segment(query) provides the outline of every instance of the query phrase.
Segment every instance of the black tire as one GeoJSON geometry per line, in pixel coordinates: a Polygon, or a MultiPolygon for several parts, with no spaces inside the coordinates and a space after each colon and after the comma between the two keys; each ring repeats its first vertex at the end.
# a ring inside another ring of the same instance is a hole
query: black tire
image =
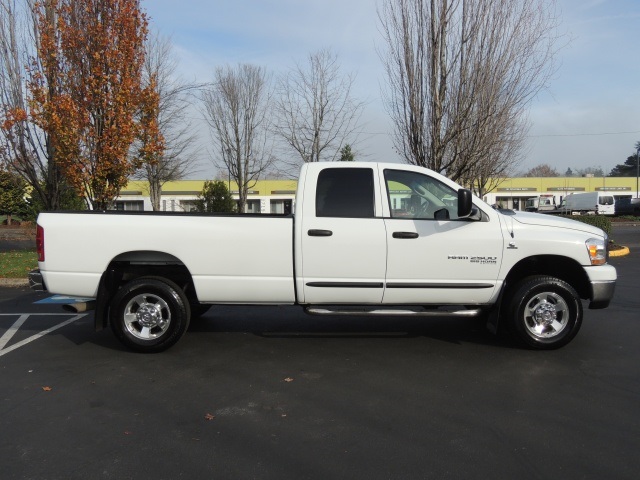
{"type": "Polygon", "coordinates": [[[569,343],[577,334],[581,327],[583,314],[582,304],[579,295],[567,282],[554,277],[538,275],[525,278],[516,284],[507,293],[505,297],[506,307],[501,323],[506,327],[510,335],[518,342],[529,348],[548,350],[559,348],[569,343]]]}
{"type": "Polygon", "coordinates": [[[116,293],[110,305],[110,322],[111,328],[115,335],[124,345],[133,350],[144,353],[153,353],[162,351],[172,346],[181,338],[188,328],[190,317],[190,309],[188,300],[182,290],[174,283],[167,279],[156,277],[141,277],[126,284],[116,293]]]}

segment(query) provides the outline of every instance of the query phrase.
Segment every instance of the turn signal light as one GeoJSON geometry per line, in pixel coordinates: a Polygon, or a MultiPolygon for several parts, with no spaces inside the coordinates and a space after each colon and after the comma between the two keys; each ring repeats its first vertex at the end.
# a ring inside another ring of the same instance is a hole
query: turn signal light
{"type": "Polygon", "coordinates": [[[586,241],[586,246],[589,254],[590,260],[592,265],[602,265],[606,263],[607,259],[607,254],[606,250],[605,241],[598,239],[592,238],[586,241]]]}

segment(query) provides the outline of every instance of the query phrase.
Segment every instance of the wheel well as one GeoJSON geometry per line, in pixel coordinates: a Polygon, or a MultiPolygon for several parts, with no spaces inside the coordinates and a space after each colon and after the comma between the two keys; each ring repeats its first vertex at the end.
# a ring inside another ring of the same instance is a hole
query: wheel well
{"type": "Polygon", "coordinates": [[[589,280],[584,270],[580,264],[574,260],[566,257],[553,255],[540,255],[526,258],[517,263],[510,271],[505,280],[505,286],[508,288],[516,283],[523,278],[533,275],[546,275],[555,277],[565,281],[573,287],[581,298],[586,299],[591,296],[589,280]]]}
{"type": "Polygon", "coordinates": [[[98,331],[107,325],[109,306],[114,295],[123,285],[139,277],[161,277],[172,281],[182,289],[190,303],[198,303],[198,300],[191,274],[187,267],[175,256],[161,252],[149,251],[137,251],[120,254],[112,260],[103,274],[99,285],[95,319],[95,327],[98,331]]]}

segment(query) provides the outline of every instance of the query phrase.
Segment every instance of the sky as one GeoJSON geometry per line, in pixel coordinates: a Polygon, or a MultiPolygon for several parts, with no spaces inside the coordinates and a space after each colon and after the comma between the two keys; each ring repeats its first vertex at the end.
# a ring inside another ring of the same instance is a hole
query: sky
{"type": "MultiPolygon", "coordinates": [[[[310,53],[327,47],[337,54],[342,73],[355,73],[354,96],[366,102],[356,159],[396,162],[400,161],[392,146],[393,126],[381,100],[386,79],[378,53],[383,46],[376,9],[381,0],[143,0],[142,6],[150,17],[150,27],[171,38],[179,64],[179,75],[186,80],[211,81],[215,67],[245,63],[263,66],[275,76],[304,61],[310,53]]],[[[557,0],[563,47],[557,55],[558,70],[545,89],[531,102],[529,113],[531,127],[517,172],[522,172],[541,164],[550,164],[562,174],[568,169],[601,168],[606,173],[635,153],[635,145],[640,139],[640,0],[557,0]]],[[[213,178],[215,166],[204,160],[194,178],[213,178]]],[[[209,138],[203,130],[202,140],[205,145],[209,138]]]]}

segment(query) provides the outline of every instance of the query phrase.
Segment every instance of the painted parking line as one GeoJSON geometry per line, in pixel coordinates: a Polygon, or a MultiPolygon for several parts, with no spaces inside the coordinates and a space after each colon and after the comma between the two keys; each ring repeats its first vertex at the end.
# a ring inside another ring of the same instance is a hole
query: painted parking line
{"type": "Polygon", "coordinates": [[[14,316],[19,315],[19,317],[0,339],[0,357],[10,352],[28,344],[52,332],[81,319],[88,315],[87,313],[76,315],[69,319],[31,336],[9,347],[5,348],[7,344],[19,330],[26,320],[31,316],[67,316],[70,314],[49,314],[35,313],[33,314],[0,314],[0,316],[14,316]]]}
{"type": "Polygon", "coordinates": [[[34,302],[34,304],[57,304],[62,305],[80,303],[84,303],[90,301],[95,300],[95,298],[83,297],[75,297],[59,295],[55,295],[38,301],[34,302]]]}

